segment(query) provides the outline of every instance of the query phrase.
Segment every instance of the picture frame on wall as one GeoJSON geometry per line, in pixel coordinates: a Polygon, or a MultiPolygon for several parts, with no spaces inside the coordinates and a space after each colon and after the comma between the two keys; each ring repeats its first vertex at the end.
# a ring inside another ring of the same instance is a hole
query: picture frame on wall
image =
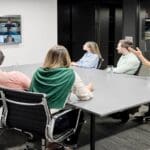
{"type": "Polygon", "coordinates": [[[17,44],[21,43],[22,39],[21,34],[21,15],[9,15],[5,16],[0,16],[0,44],[17,44]]]}

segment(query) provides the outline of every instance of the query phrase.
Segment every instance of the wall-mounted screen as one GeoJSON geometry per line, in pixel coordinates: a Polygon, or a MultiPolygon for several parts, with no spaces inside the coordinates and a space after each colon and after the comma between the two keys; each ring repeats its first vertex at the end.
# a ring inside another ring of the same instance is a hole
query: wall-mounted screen
{"type": "Polygon", "coordinates": [[[11,15],[9,16],[0,16],[0,44],[14,44],[21,43],[21,16],[19,15],[11,15]]]}

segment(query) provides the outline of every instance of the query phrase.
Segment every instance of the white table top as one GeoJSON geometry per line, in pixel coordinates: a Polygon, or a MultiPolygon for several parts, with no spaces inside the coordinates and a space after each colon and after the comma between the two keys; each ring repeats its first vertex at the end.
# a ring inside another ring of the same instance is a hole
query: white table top
{"type": "MultiPolygon", "coordinates": [[[[94,98],[88,101],[77,101],[77,97],[73,97],[72,101],[70,103],[73,105],[101,116],[103,116],[114,113],[115,112],[121,111],[131,107],[138,106],[138,105],[150,102],[150,78],[145,77],[141,77],[126,75],[108,73],[105,71],[103,71],[95,69],[86,69],[82,68],[74,67],[75,70],[80,76],[85,83],[92,82],[94,86],[94,98]]],[[[29,76],[31,78],[34,72],[40,65],[40,63],[38,64],[32,64],[16,66],[5,67],[1,67],[1,69],[6,71],[17,70],[23,72],[29,76]]]]}
{"type": "Polygon", "coordinates": [[[3,66],[5,67],[1,66],[0,69],[3,71],[20,71],[24,73],[31,78],[32,78],[32,76],[36,69],[41,66],[41,63],[36,63],[38,64],[31,64],[19,65],[5,66],[7,67],[3,66]]]}
{"type": "Polygon", "coordinates": [[[138,105],[150,102],[150,78],[127,75],[120,74],[108,73],[105,71],[103,71],[95,69],[91,69],[75,68],[76,71],[85,82],[90,81],[92,82],[94,86],[94,90],[93,95],[94,93],[94,98],[88,101],[76,101],[77,98],[73,97],[71,104],[78,107],[91,112],[98,115],[103,116],[107,115],[124,110],[128,108],[131,108],[138,105]]]}

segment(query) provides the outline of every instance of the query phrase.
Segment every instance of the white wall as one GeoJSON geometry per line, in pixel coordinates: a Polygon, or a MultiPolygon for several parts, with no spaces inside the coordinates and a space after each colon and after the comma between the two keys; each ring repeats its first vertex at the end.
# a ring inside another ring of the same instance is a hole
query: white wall
{"type": "Polygon", "coordinates": [[[13,65],[30,64],[35,63],[42,62],[46,54],[46,53],[50,47],[57,43],[57,0],[0,0],[0,16],[7,15],[21,15],[21,20],[22,20],[21,24],[22,28],[22,42],[21,44],[11,45],[0,45],[0,50],[1,48],[5,55],[5,60],[3,64],[3,66],[13,65]]]}

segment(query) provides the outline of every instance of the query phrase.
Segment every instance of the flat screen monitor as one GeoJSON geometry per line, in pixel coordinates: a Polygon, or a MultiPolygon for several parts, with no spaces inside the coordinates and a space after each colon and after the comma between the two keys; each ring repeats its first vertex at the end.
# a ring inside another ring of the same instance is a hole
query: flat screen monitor
{"type": "Polygon", "coordinates": [[[0,19],[0,44],[16,44],[21,43],[21,16],[19,15],[11,15],[7,16],[1,16],[0,19]]]}

